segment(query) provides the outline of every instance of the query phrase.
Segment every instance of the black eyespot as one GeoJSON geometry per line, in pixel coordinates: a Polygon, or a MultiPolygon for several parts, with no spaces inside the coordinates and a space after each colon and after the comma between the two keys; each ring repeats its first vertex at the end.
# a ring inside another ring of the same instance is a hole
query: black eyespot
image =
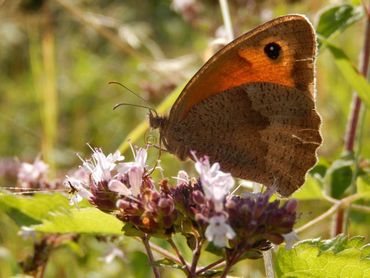
{"type": "Polygon", "coordinates": [[[281,48],[282,47],[278,44],[273,42],[272,43],[268,43],[264,48],[264,51],[265,53],[270,59],[275,60],[280,56],[281,48]]]}

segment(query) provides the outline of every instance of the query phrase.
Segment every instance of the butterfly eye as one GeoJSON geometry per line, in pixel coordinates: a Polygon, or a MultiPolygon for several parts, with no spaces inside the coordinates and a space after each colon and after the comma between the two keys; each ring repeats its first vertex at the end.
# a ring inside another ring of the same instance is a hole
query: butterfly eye
{"type": "Polygon", "coordinates": [[[273,42],[272,43],[268,43],[264,48],[264,51],[265,53],[270,59],[275,60],[280,56],[281,48],[282,47],[278,44],[273,42]]]}

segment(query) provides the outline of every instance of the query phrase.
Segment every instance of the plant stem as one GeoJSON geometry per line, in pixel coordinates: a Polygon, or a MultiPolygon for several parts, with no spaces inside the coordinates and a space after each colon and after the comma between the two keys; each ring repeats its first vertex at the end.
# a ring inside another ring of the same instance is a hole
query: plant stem
{"type": "MultiPolygon", "coordinates": [[[[362,102],[358,95],[355,93],[352,99],[352,104],[351,113],[348,122],[344,148],[346,153],[354,153],[356,138],[357,138],[359,122],[360,118],[363,122],[364,119],[360,117],[362,105],[362,102]]],[[[370,50],[370,22],[369,9],[364,6],[366,16],[366,20],[365,35],[364,44],[362,54],[360,69],[362,75],[367,79],[368,73],[370,50]]],[[[347,232],[348,228],[349,218],[348,220],[349,214],[348,208],[345,212],[344,208],[340,208],[335,216],[335,220],[334,229],[332,232],[333,235],[337,235],[343,232],[343,231],[347,232]]],[[[352,187],[351,193],[356,193],[356,180],[355,176],[354,176],[352,180],[351,188],[352,187]]],[[[357,158],[359,154],[355,158],[355,170],[353,176],[358,172],[357,158]]]]}
{"type": "Polygon", "coordinates": [[[209,265],[199,269],[198,271],[197,269],[196,275],[199,275],[205,272],[210,269],[215,268],[213,267],[218,267],[225,263],[225,262],[224,258],[222,258],[210,264],[209,265]]]}
{"type": "Polygon", "coordinates": [[[272,253],[271,249],[266,251],[262,252],[263,256],[264,263],[266,276],[268,278],[272,278],[276,277],[274,275],[273,264],[272,253]]]}
{"type": "Polygon", "coordinates": [[[219,277],[222,278],[226,278],[229,271],[230,271],[232,264],[230,263],[226,263],[224,270],[221,276],[219,277]]]}
{"type": "Polygon", "coordinates": [[[46,265],[46,261],[44,264],[40,266],[36,275],[37,278],[43,278],[45,274],[46,265]]]}
{"type": "Polygon", "coordinates": [[[296,233],[299,233],[305,230],[310,227],[315,225],[319,222],[332,215],[340,209],[343,209],[347,207],[353,202],[364,197],[364,194],[360,194],[358,193],[353,195],[352,195],[345,198],[341,200],[339,200],[329,209],[324,213],[320,215],[314,219],[297,229],[296,228],[296,233]]]}
{"type": "MultiPolygon", "coordinates": [[[[221,275],[221,278],[226,278],[232,266],[237,262],[240,255],[236,254],[234,249],[233,253],[228,256],[227,254],[226,257],[226,264],[224,269],[221,275]]],[[[243,251],[242,253],[244,253],[243,251]]]]}
{"type": "Polygon", "coordinates": [[[203,243],[202,239],[199,236],[196,240],[196,247],[193,253],[193,257],[190,270],[189,277],[196,277],[196,269],[201,253],[201,251],[203,243]]]}
{"type": "MultiPolygon", "coordinates": [[[[177,263],[177,264],[181,264],[181,261],[174,255],[168,251],[157,245],[153,243],[149,242],[149,245],[151,249],[152,250],[170,260],[177,263]]],[[[141,242],[142,241],[141,237],[134,237],[134,239],[141,242]]]]}
{"type": "Polygon", "coordinates": [[[155,267],[155,262],[153,254],[151,250],[150,244],[149,243],[148,236],[146,235],[141,238],[146,250],[148,257],[150,263],[152,267],[154,275],[156,278],[160,278],[160,274],[156,266],[155,267]]]}
{"type": "Polygon", "coordinates": [[[179,251],[175,243],[171,237],[168,241],[171,246],[174,250],[179,259],[185,268],[186,272],[189,274],[190,272],[188,263],[187,263],[179,251]]]}

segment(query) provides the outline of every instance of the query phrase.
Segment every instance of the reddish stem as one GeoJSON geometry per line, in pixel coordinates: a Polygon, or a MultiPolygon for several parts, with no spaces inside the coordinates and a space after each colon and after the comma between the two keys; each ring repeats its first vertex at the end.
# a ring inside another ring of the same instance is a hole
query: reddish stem
{"type": "Polygon", "coordinates": [[[333,234],[335,235],[339,235],[339,234],[343,233],[344,225],[343,225],[345,221],[344,222],[345,218],[344,216],[345,214],[345,209],[340,207],[336,214],[335,219],[333,234]]]}

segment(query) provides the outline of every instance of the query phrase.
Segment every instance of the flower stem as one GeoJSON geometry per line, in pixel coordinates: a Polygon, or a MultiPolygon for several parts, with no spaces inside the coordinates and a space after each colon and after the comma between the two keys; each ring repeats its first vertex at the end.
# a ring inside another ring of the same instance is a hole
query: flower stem
{"type": "Polygon", "coordinates": [[[150,263],[152,267],[154,275],[156,278],[160,278],[160,274],[157,267],[155,266],[155,262],[154,258],[147,235],[145,235],[141,238],[146,250],[148,257],[150,263]]]}
{"type": "Polygon", "coordinates": [[[234,252],[229,255],[226,255],[226,264],[224,269],[220,277],[221,278],[226,278],[231,268],[237,261],[237,259],[239,256],[238,257],[236,253],[235,255],[235,249],[234,252]]]}
{"type": "Polygon", "coordinates": [[[263,252],[263,257],[265,269],[266,277],[268,278],[272,278],[276,277],[274,275],[273,264],[272,253],[271,249],[263,252]]]}
{"type": "Polygon", "coordinates": [[[190,273],[189,266],[188,264],[183,257],[179,251],[175,243],[171,237],[168,241],[171,246],[174,250],[179,259],[185,268],[185,269],[188,275],[190,273]]]}
{"type": "Polygon", "coordinates": [[[220,259],[200,269],[196,272],[196,275],[199,275],[205,272],[210,269],[215,268],[213,267],[218,267],[225,263],[225,259],[223,258],[220,259]]]}
{"type": "Polygon", "coordinates": [[[193,257],[190,270],[189,277],[196,277],[196,269],[201,253],[201,251],[203,243],[202,239],[200,239],[200,237],[197,238],[196,247],[193,253],[193,257]]]}
{"type": "MultiPolygon", "coordinates": [[[[151,249],[152,250],[158,254],[159,254],[172,261],[178,263],[176,264],[181,264],[181,261],[174,255],[168,251],[157,245],[151,242],[149,242],[149,245],[151,249]]],[[[134,237],[134,239],[141,242],[142,241],[141,237],[134,237]]]]}

